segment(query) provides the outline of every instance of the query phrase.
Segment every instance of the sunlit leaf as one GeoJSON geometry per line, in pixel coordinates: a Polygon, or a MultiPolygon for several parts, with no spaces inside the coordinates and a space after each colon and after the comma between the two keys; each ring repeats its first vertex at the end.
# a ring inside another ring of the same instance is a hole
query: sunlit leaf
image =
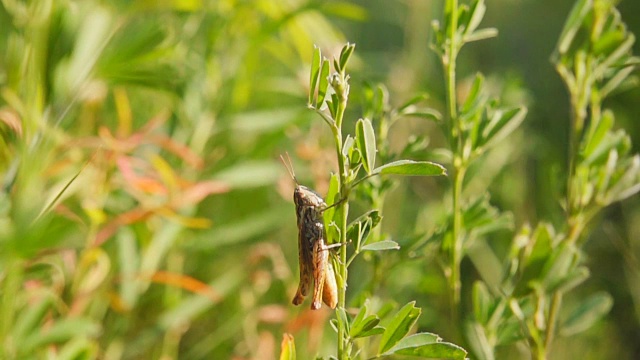
{"type": "Polygon", "coordinates": [[[417,176],[433,176],[446,175],[446,170],[442,165],[426,161],[400,160],[384,165],[377,168],[372,171],[372,174],[379,174],[383,175],[390,174],[394,175],[417,176]]]}
{"type": "Polygon", "coordinates": [[[317,107],[317,103],[313,100],[315,99],[317,86],[319,81],[321,57],[321,52],[319,48],[314,45],[314,49],[312,57],[310,72],[310,87],[308,100],[308,104],[312,106],[317,107]]]}
{"type": "Polygon", "coordinates": [[[318,94],[316,108],[321,109],[328,91],[329,84],[328,79],[330,68],[329,62],[327,59],[323,59],[321,68],[319,76],[318,94]]]}
{"type": "Polygon", "coordinates": [[[411,329],[417,320],[421,313],[421,309],[415,307],[415,301],[407,304],[401,309],[396,314],[388,325],[381,338],[378,353],[380,354],[384,354],[399,342],[411,329]]]}
{"type": "Polygon", "coordinates": [[[390,240],[383,240],[381,241],[375,242],[364,245],[361,249],[363,251],[377,251],[392,250],[396,250],[400,249],[400,247],[398,243],[394,241],[390,240]]]}
{"type": "Polygon", "coordinates": [[[367,173],[370,174],[375,165],[376,153],[377,152],[375,135],[371,121],[368,119],[359,119],[356,125],[356,137],[357,145],[362,157],[363,161],[362,163],[367,173]]]}

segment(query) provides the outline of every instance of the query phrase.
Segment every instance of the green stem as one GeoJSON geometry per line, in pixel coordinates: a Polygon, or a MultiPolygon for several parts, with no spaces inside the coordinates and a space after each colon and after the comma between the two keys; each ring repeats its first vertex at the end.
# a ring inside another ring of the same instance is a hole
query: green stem
{"type": "Polygon", "coordinates": [[[452,322],[458,318],[458,307],[460,300],[460,267],[462,247],[461,238],[462,222],[461,203],[462,187],[466,170],[466,166],[463,160],[460,123],[457,114],[456,83],[456,61],[459,47],[457,41],[456,33],[458,25],[458,0],[447,0],[445,6],[445,17],[447,21],[447,29],[448,47],[443,58],[443,64],[445,75],[446,97],[448,114],[447,131],[451,148],[454,153],[453,195],[452,200],[453,215],[452,244],[450,252],[450,273],[448,277],[450,290],[452,322]]]}
{"type": "MultiPolygon", "coordinates": [[[[592,114],[592,119],[599,119],[600,101],[597,95],[589,96],[593,81],[590,69],[594,60],[591,55],[583,55],[577,54],[576,62],[584,62],[584,68],[576,64],[576,68],[588,69],[584,72],[576,72],[575,88],[570,88],[571,100],[571,128],[569,132],[569,142],[567,190],[567,235],[563,241],[567,244],[576,244],[581,236],[587,221],[584,215],[585,210],[580,202],[580,190],[574,186],[578,184],[574,180],[579,162],[581,141],[583,136],[589,105],[596,114],[592,114]]],[[[562,292],[557,291],[553,294],[547,319],[547,326],[543,343],[538,351],[540,359],[546,359],[555,335],[556,327],[563,296],[562,292]]]]}
{"type": "MultiPolygon", "coordinates": [[[[346,198],[336,207],[336,212],[342,215],[338,219],[338,226],[340,230],[340,241],[341,245],[339,251],[339,272],[343,286],[339,286],[337,311],[345,308],[346,292],[348,274],[347,267],[347,253],[346,240],[348,213],[348,197],[347,171],[342,153],[342,132],[341,127],[347,102],[347,98],[341,98],[339,103],[335,121],[335,126],[332,126],[338,162],[340,198],[346,198]]],[[[347,335],[344,331],[346,324],[342,324],[342,326],[338,326],[338,359],[343,360],[348,358],[346,347],[348,340],[347,335]]]]}
{"type": "Polygon", "coordinates": [[[451,250],[451,267],[450,284],[452,305],[451,303],[452,318],[455,322],[457,320],[458,308],[460,301],[461,282],[460,279],[460,265],[462,258],[462,240],[461,236],[462,228],[462,217],[461,200],[463,184],[466,171],[466,167],[462,166],[457,168],[454,174],[453,203],[453,221],[452,238],[453,242],[451,250]]]}

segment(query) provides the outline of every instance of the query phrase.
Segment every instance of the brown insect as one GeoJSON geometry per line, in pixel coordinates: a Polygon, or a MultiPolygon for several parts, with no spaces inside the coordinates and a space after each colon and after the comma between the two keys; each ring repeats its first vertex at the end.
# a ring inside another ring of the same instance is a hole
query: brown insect
{"type": "Polygon", "coordinates": [[[287,153],[288,165],[282,156],[279,156],[295,183],[295,187],[293,197],[296,208],[298,232],[299,262],[300,274],[299,286],[292,302],[295,306],[301,304],[307,294],[313,277],[313,291],[311,309],[315,310],[321,308],[321,301],[332,309],[336,307],[338,300],[338,290],[334,270],[329,258],[329,249],[341,244],[327,246],[325,242],[326,236],[323,220],[322,213],[329,208],[321,196],[305,186],[299,184],[295,175],[291,161],[287,153]]]}

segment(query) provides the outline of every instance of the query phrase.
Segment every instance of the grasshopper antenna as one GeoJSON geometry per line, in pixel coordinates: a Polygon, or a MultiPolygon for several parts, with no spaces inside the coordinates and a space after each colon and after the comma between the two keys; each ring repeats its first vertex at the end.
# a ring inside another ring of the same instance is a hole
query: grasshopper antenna
{"type": "Polygon", "coordinates": [[[283,164],[287,170],[289,174],[296,184],[298,184],[297,178],[296,178],[291,159],[290,158],[288,152],[285,152],[287,158],[286,162],[284,158],[280,153],[280,158],[283,164]]]}

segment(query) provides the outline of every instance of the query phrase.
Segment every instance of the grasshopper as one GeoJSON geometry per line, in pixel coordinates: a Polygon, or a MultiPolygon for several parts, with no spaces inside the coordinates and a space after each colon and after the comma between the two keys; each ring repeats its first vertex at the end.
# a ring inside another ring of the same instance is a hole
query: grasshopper
{"type": "Polygon", "coordinates": [[[318,310],[323,302],[332,309],[336,307],[338,300],[338,290],[334,270],[329,258],[329,249],[342,244],[325,245],[326,234],[323,221],[322,213],[329,208],[322,197],[307,187],[299,184],[295,175],[291,161],[287,153],[288,166],[281,154],[280,158],[295,183],[295,187],[293,197],[296,209],[297,218],[300,278],[298,288],[292,302],[295,306],[301,304],[308,292],[312,279],[314,283],[311,310],[318,310]]]}

